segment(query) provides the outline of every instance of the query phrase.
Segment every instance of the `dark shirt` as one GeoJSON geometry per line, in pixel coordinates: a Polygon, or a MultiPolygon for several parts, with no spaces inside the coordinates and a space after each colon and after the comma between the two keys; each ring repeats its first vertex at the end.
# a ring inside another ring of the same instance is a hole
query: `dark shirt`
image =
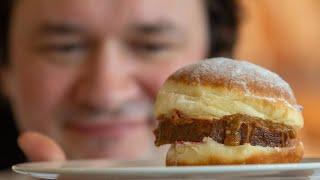
{"type": "Polygon", "coordinates": [[[18,147],[17,142],[18,133],[13,116],[11,109],[9,105],[6,101],[2,100],[0,100],[0,143],[1,141],[0,150],[0,169],[6,169],[11,168],[12,165],[23,162],[25,161],[25,157],[21,151],[18,147]]]}

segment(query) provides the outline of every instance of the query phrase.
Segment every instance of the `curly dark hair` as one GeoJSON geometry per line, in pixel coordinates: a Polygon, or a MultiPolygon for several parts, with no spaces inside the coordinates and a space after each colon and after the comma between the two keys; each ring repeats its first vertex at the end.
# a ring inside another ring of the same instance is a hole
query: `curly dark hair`
{"type": "Polygon", "coordinates": [[[13,4],[14,0],[2,0],[0,3],[0,16],[1,20],[0,29],[0,65],[8,64],[7,63],[8,59],[8,41],[9,35],[10,17],[12,12],[13,4]]]}
{"type": "MultiPolygon", "coordinates": [[[[210,44],[209,51],[207,57],[217,56],[231,56],[235,42],[237,33],[238,19],[238,6],[235,0],[205,0],[205,5],[208,17],[209,28],[210,44]]],[[[0,15],[1,19],[0,30],[0,65],[7,65],[9,61],[8,47],[9,39],[9,29],[11,16],[15,0],[0,0],[0,15]]]]}
{"type": "Polygon", "coordinates": [[[206,5],[208,18],[209,28],[210,44],[209,48],[208,57],[219,56],[223,56],[228,57],[232,56],[233,49],[237,36],[238,27],[239,21],[239,12],[240,14],[239,6],[235,0],[205,0],[206,5]]]}

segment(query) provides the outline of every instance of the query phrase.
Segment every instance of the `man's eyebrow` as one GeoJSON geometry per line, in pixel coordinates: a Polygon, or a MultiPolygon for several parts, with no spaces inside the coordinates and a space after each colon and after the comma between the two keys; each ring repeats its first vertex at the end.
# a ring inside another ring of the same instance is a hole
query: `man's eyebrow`
{"type": "Polygon", "coordinates": [[[81,26],[76,24],[68,23],[45,23],[39,27],[37,31],[37,35],[65,35],[76,34],[85,32],[85,29],[81,26]]]}
{"type": "Polygon", "coordinates": [[[165,34],[173,34],[171,35],[181,34],[181,28],[171,23],[167,22],[155,22],[153,23],[137,23],[130,26],[128,30],[131,31],[136,32],[134,33],[149,35],[160,34],[164,33],[165,34]]]}

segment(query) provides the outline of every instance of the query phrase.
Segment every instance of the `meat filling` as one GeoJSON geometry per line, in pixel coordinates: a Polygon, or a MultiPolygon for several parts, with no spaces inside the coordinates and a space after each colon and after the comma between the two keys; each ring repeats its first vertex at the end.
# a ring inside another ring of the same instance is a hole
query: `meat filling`
{"type": "Polygon", "coordinates": [[[164,116],[160,117],[160,122],[157,129],[154,132],[156,139],[155,144],[158,146],[165,144],[170,144],[181,141],[192,142],[201,142],[204,137],[209,137],[216,141],[216,142],[230,146],[242,145],[248,143],[254,146],[273,147],[287,147],[291,145],[292,140],[296,138],[296,133],[294,129],[286,125],[272,122],[272,121],[262,119],[241,114],[228,115],[216,120],[205,120],[189,118],[177,110],[172,113],[171,117],[166,117],[164,116]]]}

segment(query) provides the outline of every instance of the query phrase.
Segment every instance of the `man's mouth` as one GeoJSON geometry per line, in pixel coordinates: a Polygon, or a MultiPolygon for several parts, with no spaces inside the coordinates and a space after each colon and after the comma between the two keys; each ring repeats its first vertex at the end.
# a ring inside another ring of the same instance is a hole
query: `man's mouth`
{"type": "Polygon", "coordinates": [[[151,106],[149,101],[129,101],[124,103],[118,107],[114,108],[104,107],[98,107],[89,105],[85,106],[72,106],[64,108],[64,111],[60,112],[61,118],[65,120],[63,124],[63,127],[70,136],[77,136],[85,138],[102,138],[106,139],[110,138],[114,139],[126,137],[133,135],[138,132],[143,128],[148,125],[148,118],[150,118],[151,112],[151,106]]]}

